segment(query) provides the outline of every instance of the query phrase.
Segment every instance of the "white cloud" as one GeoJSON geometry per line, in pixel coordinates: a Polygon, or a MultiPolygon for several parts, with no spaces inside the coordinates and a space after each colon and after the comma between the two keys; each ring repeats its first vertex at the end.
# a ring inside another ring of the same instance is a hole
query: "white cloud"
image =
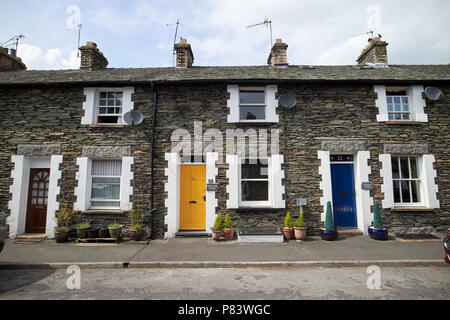
{"type": "Polygon", "coordinates": [[[364,39],[362,42],[360,37],[352,37],[347,40],[341,44],[336,45],[328,49],[320,55],[316,61],[314,61],[314,64],[323,65],[354,65],[357,57],[361,51],[367,43],[364,39]]]}
{"type": "Polygon", "coordinates": [[[64,58],[62,51],[58,48],[53,48],[49,49],[44,52],[40,47],[34,45],[24,44],[19,44],[18,49],[18,55],[27,66],[27,70],[47,70],[54,69],[52,70],[65,69],[75,69],[79,68],[80,63],[80,59],[77,55],[77,50],[72,51],[69,56],[70,57],[64,58]]]}

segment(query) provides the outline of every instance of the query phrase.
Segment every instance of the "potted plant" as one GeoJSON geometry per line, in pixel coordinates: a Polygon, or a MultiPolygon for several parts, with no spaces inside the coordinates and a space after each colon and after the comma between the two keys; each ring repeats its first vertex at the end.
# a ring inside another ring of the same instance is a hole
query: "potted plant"
{"type": "Polygon", "coordinates": [[[54,230],[55,240],[58,243],[62,243],[67,241],[68,239],[73,217],[78,214],[78,211],[70,210],[66,201],[62,209],[55,212],[55,216],[57,221],[57,226],[54,230]]]}
{"type": "Polygon", "coordinates": [[[91,224],[87,222],[83,223],[81,223],[76,226],[77,232],[77,234],[78,238],[82,239],[87,238],[87,231],[91,226],[91,224]]]}
{"type": "Polygon", "coordinates": [[[292,240],[294,237],[294,232],[292,219],[288,210],[285,217],[284,226],[282,229],[284,236],[286,239],[287,240],[292,240]]]}
{"type": "Polygon", "coordinates": [[[383,227],[381,215],[379,208],[379,202],[375,200],[374,207],[374,212],[373,225],[368,227],[368,231],[369,235],[372,239],[379,240],[386,240],[388,237],[388,229],[383,227]]]}
{"type": "Polygon", "coordinates": [[[87,237],[90,238],[97,238],[98,236],[98,234],[99,228],[89,227],[91,228],[87,229],[87,237]]]}
{"type": "Polygon", "coordinates": [[[122,233],[122,229],[123,225],[115,223],[113,224],[109,224],[108,227],[110,235],[110,237],[115,239],[120,238],[122,233]]]}
{"type": "Polygon", "coordinates": [[[306,225],[304,221],[303,214],[303,210],[304,209],[300,208],[300,213],[298,218],[295,223],[294,228],[295,238],[298,240],[304,240],[306,237],[306,225]]]}
{"type": "MultiPolygon", "coordinates": [[[[133,203],[133,207],[131,211],[129,212],[130,224],[127,231],[128,235],[131,239],[135,241],[139,241],[141,238],[143,234],[143,229],[144,220],[147,214],[144,210],[144,209],[143,205],[138,205],[133,203]]],[[[157,209],[153,208],[149,213],[154,211],[157,209]]]]}
{"type": "Polygon", "coordinates": [[[100,227],[98,233],[99,238],[109,238],[110,236],[109,229],[106,227],[100,227]]]}
{"type": "Polygon", "coordinates": [[[223,230],[222,219],[220,212],[216,217],[213,228],[211,228],[212,232],[212,239],[216,241],[220,240],[223,234],[223,230]]]}
{"type": "Polygon", "coordinates": [[[227,213],[225,217],[224,223],[224,227],[223,232],[225,240],[233,240],[234,234],[234,229],[232,226],[232,221],[228,213],[227,213]]]}
{"type": "Polygon", "coordinates": [[[332,213],[331,203],[329,200],[327,203],[327,208],[325,222],[324,227],[320,228],[319,233],[320,231],[320,235],[323,240],[332,241],[337,239],[337,231],[334,226],[333,218],[332,213]]]}

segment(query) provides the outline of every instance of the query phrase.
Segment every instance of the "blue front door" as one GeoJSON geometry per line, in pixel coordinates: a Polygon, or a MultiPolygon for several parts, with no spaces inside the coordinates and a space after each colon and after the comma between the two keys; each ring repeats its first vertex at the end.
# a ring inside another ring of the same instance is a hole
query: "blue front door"
{"type": "Polygon", "coordinates": [[[356,210],[355,199],[354,168],[353,164],[344,163],[340,164],[333,164],[332,162],[331,167],[332,193],[334,221],[335,227],[357,227],[356,210]]]}

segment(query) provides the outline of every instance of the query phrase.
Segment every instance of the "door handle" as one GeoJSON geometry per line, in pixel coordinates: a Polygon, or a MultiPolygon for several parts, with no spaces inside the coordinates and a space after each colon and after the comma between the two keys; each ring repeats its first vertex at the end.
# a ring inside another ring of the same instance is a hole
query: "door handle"
{"type": "Polygon", "coordinates": [[[198,202],[194,201],[189,201],[189,204],[196,204],[198,202]]]}

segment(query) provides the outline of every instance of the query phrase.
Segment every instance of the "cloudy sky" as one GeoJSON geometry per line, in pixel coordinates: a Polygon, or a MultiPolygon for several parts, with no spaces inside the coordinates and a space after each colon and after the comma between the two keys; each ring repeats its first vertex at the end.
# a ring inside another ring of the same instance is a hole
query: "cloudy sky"
{"type": "Polygon", "coordinates": [[[80,21],[82,25],[81,42],[94,41],[107,57],[111,68],[172,66],[172,51],[175,26],[166,26],[180,19],[179,36],[186,38],[191,45],[195,56],[194,65],[266,65],[270,47],[270,36],[267,26],[246,29],[246,26],[262,22],[267,18],[272,21],[273,39],[281,38],[288,43],[288,60],[290,64],[312,64],[321,65],[354,64],[361,50],[367,43],[368,35],[352,36],[374,29],[375,34],[380,33],[389,44],[388,49],[389,63],[394,64],[446,64],[450,62],[450,0],[386,0],[382,1],[348,0],[170,0],[156,0],[81,0],[2,0],[0,11],[0,44],[19,34],[25,35],[18,49],[18,54],[30,69],[71,69],[80,67],[76,54],[78,31],[74,28],[80,21]]]}

